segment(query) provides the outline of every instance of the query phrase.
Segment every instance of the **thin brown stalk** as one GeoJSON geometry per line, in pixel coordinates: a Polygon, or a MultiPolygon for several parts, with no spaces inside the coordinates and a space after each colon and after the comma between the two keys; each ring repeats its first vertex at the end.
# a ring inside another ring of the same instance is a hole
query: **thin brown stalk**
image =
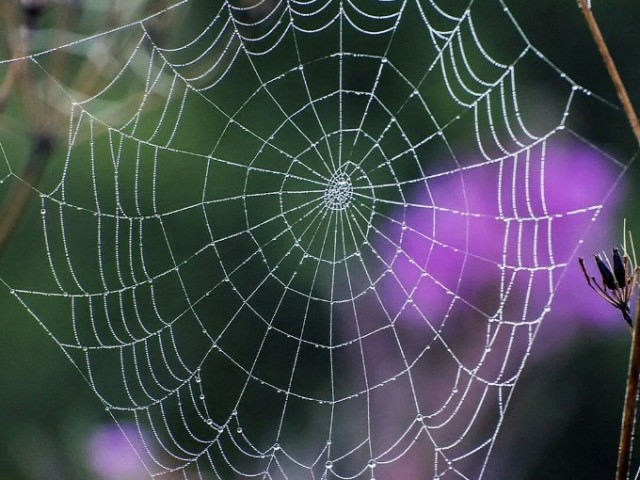
{"type": "Polygon", "coordinates": [[[614,62],[604,39],[593,14],[585,0],[577,0],[580,6],[592,35],[604,62],[615,89],[637,141],[640,143],[640,123],[614,62]]]}
{"type": "Polygon", "coordinates": [[[633,331],[632,336],[632,342],[630,358],[623,413],[622,423],[620,435],[619,450],[616,472],[616,480],[627,480],[629,477],[635,421],[637,413],[638,397],[638,385],[640,374],[640,334],[637,327],[640,321],[640,300],[637,304],[633,331]]]}
{"type": "MultiPolygon", "coordinates": [[[[7,106],[10,95],[19,83],[20,76],[26,67],[26,60],[17,60],[10,63],[5,76],[0,86],[0,115],[3,114],[7,106]]],[[[28,48],[28,35],[23,31],[18,40],[14,41],[8,35],[6,40],[11,46],[10,48],[13,54],[13,58],[20,58],[25,56],[28,48]]],[[[15,9],[10,7],[6,3],[1,7],[0,16],[6,25],[11,25],[17,22],[15,9]]]]}
{"type": "Polygon", "coordinates": [[[2,206],[0,210],[0,252],[3,251],[14,232],[31,197],[33,190],[32,185],[37,185],[43,173],[44,168],[53,148],[53,139],[45,134],[38,134],[33,137],[30,156],[20,181],[15,184],[8,199],[2,206]]]}
{"type": "MultiPolygon", "coordinates": [[[[33,187],[38,184],[53,148],[54,138],[48,127],[49,112],[45,111],[42,105],[34,99],[34,81],[28,68],[29,64],[26,55],[29,50],[34,26],[27,23],[21,26],[19,40],[14,47],[13,55],[17,60],[11,63],[7,77],[0,87],[0,115],[2,114],[11,95],[16,94],[20,96],[29,124],[34,126],[30,139],[31,145],[29,156],[19,180],[15,182],[11,190],[0,208],[0,255],[15,231],[32,195],[33,187]]],[[[5,11],[3,16],[7,19],[9,14],[5,11]]]]}
{"type": "MultiPolygon", "coordinates": [[[[637,327],[640,322],[640,300],[637,305],[632,338],[632,342],[621,429],[616,474],[616,480],[628,480],[632,452],[633,436],[638,404],[638,386],[640,374],[640,334],[637,327]]],[[[604,62],[615,89],[636,139],[640,144],[640,123],[608,48],[592,12],[585,0],[577,0],[580,6],[592,35],[604,62]]]]}

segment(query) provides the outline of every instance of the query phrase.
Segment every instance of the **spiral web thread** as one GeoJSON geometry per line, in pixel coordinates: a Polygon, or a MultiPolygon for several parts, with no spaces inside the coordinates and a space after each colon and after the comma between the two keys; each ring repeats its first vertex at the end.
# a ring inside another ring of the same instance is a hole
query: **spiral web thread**
{"type": "MultiPolygon", "coordinates": [[[[120,423],[135,422],[136,432],[127,433],[151,476],[160,478],[291,479],[481,478],[514,386],[526,361],[537,326],[549,309],[555,286],[568,260],[554,252],[554,229],[568,219],[585,228],[597,215],[600,202],[553,210],[546,205],[545,176],[556,144],[578,138],[567,124],[576,99],[601,102],[555,67],[529,43],[504,3],[413,1],[265,1],[227,2],[204,8],[198,1],[182,1],[152,17],[28,57],[68,105],[69,133],[65,158],[53,168],[55,181],[37,191],[41,205],[40,256],[50,274],[24,285],[1,280],[77,366],[111,415],[120,423]],[[119,64],[104,88],[89,98],[80,98],[48,67],[47,58],[65,48],[86,55],[107,48],[119,64]],[[533,68],[544,72],[565,94],[561,107],[544,124],[526,111],[533,105],[518,77],[533,68]],[[152,21],[197,6],[208,16],[179,46],[163,44],[149,29],[152,21]],[[103,105],[125,95],[135,106],[124,120],[103,105]],[[501,56],[489,53],[495,31],[507,37],[501,56]],[[477,177],[486,182],[488,203],[479,204],[477,177]],[[488,234],[493,246],[482,244],[488,234]]],[[[7,161],[5,180],[16,176],[7,161]]]]}

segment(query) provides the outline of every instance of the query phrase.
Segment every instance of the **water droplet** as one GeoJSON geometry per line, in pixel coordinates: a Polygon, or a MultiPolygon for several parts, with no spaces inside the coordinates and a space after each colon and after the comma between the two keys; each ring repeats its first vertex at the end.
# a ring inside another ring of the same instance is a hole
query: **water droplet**
{"type": "Polygon", "coordinates": [[[328,469],[332,469],[333,465],[333,462],[331,461],[327,461],[325,464],[326,468],[328,469]]]}
{"type": "Polygon", "coordinates": [[[237,433],[240,434],[244,431],[243,430],[241,427],[238,427],[236,430],[237,433]]]}
{"type": "Polygon", "coordinates": [[[275,443],[273,446],[273,450],[276,451],[280,450],[281,447],[280,447],[279,443],[275,443]]]}
{"type": "Polygon", "coordinates": [[[376,461],[372,459],[370,459],[368,463],[368,467],[372,469],[376,467],[376,461]]]}

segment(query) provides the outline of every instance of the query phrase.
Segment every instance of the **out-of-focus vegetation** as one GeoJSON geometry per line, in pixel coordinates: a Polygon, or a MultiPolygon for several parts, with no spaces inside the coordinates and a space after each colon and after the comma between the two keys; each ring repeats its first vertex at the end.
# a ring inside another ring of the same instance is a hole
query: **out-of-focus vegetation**
{"type": "MultiPolygon", "coordinates": [[[[619,334],[615,329],[575,332],[575,341],[549,354],[535,343],[528,367],[521,378],[487,469],[502,478],[537,479],[567,478],[600,479],[613,474],[629,340],[624,324],[612,309],[612,322],[619,322],[619,334]]],[[[54,342],[4,285],[0,285],[0,480],[87,479],[93,475],[87,454],[91,436],[111,420],[87,383],[54,342]]],[[[571,78],[615,104],[618,100],[575,2],[546,0],[534,3],[506,2],[533,44],[571,78]]],[[[17,86],[0,118],[0,179],[0,198],[6,200],[20,182],[7,175],[3,154],[13,172],[22,172],[32,146],[34,129],[44,129],[52,134],[55,143],[41,180],[45,191],[58,179],[65,160],[68,122],[58,116],[50,123],[25,109],[34,108],[17,86]]],[[[124,7],[124,2],[93,2],[79,3],[49,2],[39,19],[31,50],[41,51],[67,41],[123,25],[160,8],[166,1],[133,2],[135,7],[124,7]]],[[[42,285],[51,281],[48,263],[39,248],[41,236],[40,205],[34,194],[0,256],[0,278],[12,285],[42,285]]],[[[640,13],[637,5],[630,1],[594,5],[595,13],[633,101],[640,105],[640,49],[640,33],[631,19],[640,13]]],[[[594,102],[577,106],[578,113],[571,119],[588,140],[621,159],[631,159],[637,147],[623,117],[594,102]]],[[[50,62],[63,61],[64,88],[87,87],[86,95],[99,91],[101,78],[90,75],[93,68],[82,55],[51,54],[42,57],[48,68],[56,69],[50,62]]],[[[184,30],[204,27],[212,9],[203,2],[194,2],[192,7],[171,15],[173,24],[157,22],[155,34],[175,44],[190,36],[184,30]]],[[[198,153],[210,151],[208,127],[213,122],[208,105],[194,103],[183,125],[181,143],[198,153]]],[[[1,7],[5,22],[0,29],[0,60],[14,58],[24,16],[18,2],[7,2],[1,7]]],[[[522,99],[530,105],[552,105],[558,95],[553,81],[532,69],[519,72],[532,93],[522,99]]],[[[640,226],[640,214],[632,185],[640,180],[635,163],[624,180],[631,186],[624,210],[630,229],[640,226]]],[[[188,185],[180,169],[163,174],[168,183],[162,201],[179,206],[183,195],[194,195],[170,184],[188,185]]],[[[405,58],[396,52],[396,63],[410,69],[418,57],[419,41],[408,37],[405,58]]],[[[173,226],[176,232],[191,232],[184,240],[186,252],[190,240],[206,233],[191,228],[198,218],[186,216],[173,226]]],[[[510,46],[498,27],[489,42],[493,53],[508,55],[510,46]]],[[[498,10],[489,8],[483,17],[478,8],[478,26],[486,32],[491,28],[498,10]]],[[[220,296],[206,307],[223,315],[237,310],[220,296]]],[[[221,96],[232,104],[244,86],[239,78],[221,96]]],[[[94,233],[77,231],[73,243],[95,244],[94,233]]],[[[266,122],[271,121],[257,99],[252,107],[256,112],[255,128],[259,131],[261,114],[266,122]]],[[[372,72],[364,71],[344,81],[367,83],[372,72]]],[[[90,155],[89,145],[78,140],[73,155],[90,155]]],[[[591,295],[581,283],[564,292],[569,295],[591,295]]],[[[203,263],[192,275],[204,278],[213,266],[203,263]]],[[[12,62],[0,64],[0,81],[9,74],[12,62]]],[[[106,133],[98,138],[95,148],[110,148],[106,133]]],[[[623,226],[609,236],[619,242],[623,226]]],[[[206,393],[219,396],[220,404],[225,402],[223,391],[206,393]]],[[[554,330],[551,318],[540,328],[554,330]]],[[[232,179],[228,186],[230,193],[238,186],[232,183],[243,179],[232,179]]],[[[167,298],[167,309],[180,307],[167,298]]],[[[143,117],[141,129],[154,129],[155,123],[145,126],[143,117]]],[[[43,75],[31,65],[35,77],[43,75]]],[[[271,63],[287,60],[271,57],[271,63]]],[[[336,77],[318,81],[337,82],[336,77]]],[[[177,285],[166,285],[167,293],[177,285]]],[[[394,92],[380,92],[390,98],[394,92]]],[[[225,222],[237,221],[230,215],[225,222]]],[[[309,380],[316,378],[310,369],[309,380]]]]}

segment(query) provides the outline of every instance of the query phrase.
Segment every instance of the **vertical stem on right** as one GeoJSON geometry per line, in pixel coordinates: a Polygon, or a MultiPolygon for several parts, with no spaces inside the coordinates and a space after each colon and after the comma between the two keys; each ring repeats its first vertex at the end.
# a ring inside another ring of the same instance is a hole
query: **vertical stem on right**
{"type": "Polygon", "coordinates": [[[631,351],[625,397],[621,430],[620,435],[619,449],[615,480],[628,480],[633,443],[633,437],[638,401],[638,384],[640,373],[640,334],[637,327],[640,321],[640,299],[637,303],[635,319],[633,327],[631,351]]]}
{"type": "Polygon", "coordinates": [[[640,123],[623,83],[593,14],[587,4],[585,0],[577,0],[584,15],[589,28],[607,69],[628,120],[638,143],[640,143],[640,123]]]}

